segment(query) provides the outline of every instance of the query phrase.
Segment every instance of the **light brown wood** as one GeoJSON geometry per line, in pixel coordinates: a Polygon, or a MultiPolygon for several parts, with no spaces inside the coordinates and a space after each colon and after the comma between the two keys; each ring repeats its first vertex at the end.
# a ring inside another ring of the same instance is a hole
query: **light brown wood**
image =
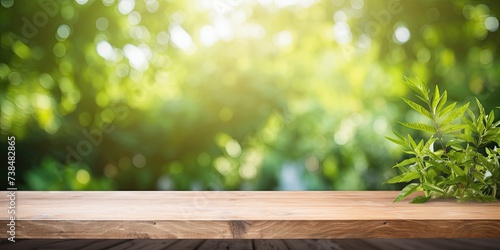
{"type": "MultiPolygon", "coordinates": [[[[237,192],[125,191],[77,192],[60,191],[18,191],[16,195],[16,238],[138,239],[142,238],[161,239],[299,239],[386,238],[492,238],[500,236],[500,202],[488,203],[457,203],[453,200],[437,200],[422,204],[409,204],[408,200],[397,203],[391,202],[398,193],[391,191],[318,191],[296,192],[289,191],[277,192],[237,192]]],[[[0,192],[0,205],[5,209],[0,214],[1,229],[5,229],[8,222],[7,209],[8,205],[7,192],[0,192]]]]}

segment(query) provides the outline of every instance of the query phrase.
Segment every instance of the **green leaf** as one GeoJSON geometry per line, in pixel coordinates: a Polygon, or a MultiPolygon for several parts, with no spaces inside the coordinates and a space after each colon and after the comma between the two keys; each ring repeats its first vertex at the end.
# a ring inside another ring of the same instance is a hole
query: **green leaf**
{"type": "Polygon", "coordinates": [[[427,90],[428,91],[427,85],[422,81],[421,80],[417,83],[406,78],[405,81],[406,85],[416,93],[419,97],[426,102],[428,102],[429,98],[428,94],[427,90]]]}
{"type": "Polygon", "coordinates": [[[443,181],[443,184],[447,185],[451,185],[463,183],[467,182],[467,180],[466,176],[460,176],[456,177],[450,176],[448,180],[443,181]]]}
{"type": "Polygon", "coordinates": [[[438,85],[435,86],[435,91],[434,91],[432,103],[431,108],[432,106],[432,113],[435,114],[437,109],[437,107],[441,98],[439,90],[438,85]]]}
{"type": "Polygon", "coordinates": [[[430,200],[431,197],[429,196],[425,197],[427,196],[418,196],[414,198],[410,203],[419,204],[427,202],[429,200],[430,200]]]}
{"type": "Polygon", "coordinates": [[[454,102],[450,104],[445,108],[438,113],[438,115],[442,117],[446,115],[453,110],[457,103],[455,102],[454,102]]]}
{"type": "Polygon", "coordinates": [[[465,176],[465,172],[458,166],[454,163],[452,162],[448,164],[448,167],[450,167],[454,173],[458,176],[465,176]]]}
{"type": "Polygon", "coordinates": [[[441,193],[443,194],[444,193],[443,189],[442,189],[435,185],[427,182],[423,182],[425,183],[422,183],[423,188],[429,190],[441,193]]]}
{"type": "Polygon", "coordinates": [[[416,79],[419,81],[419,82],[417,86],[418,86],[422,93],[423,95],[421,96],[427,100],[430,100],[429,95],[429,89],[426,83],[427,82],[425,82],[419,78],[416,79]]]}
{"type": "Polygon", "coordinates": [[[402,140],[397,139],[389,137],[384,137],[387,139],[396,144],[401,145],[401,146],[406,147],[408,146],[406,142],[402,140]]]}
{"type": "Polygon", "coordinates": [[[475,115],[474,114],[471,110],[467,110],[467,112],[472,121],[475,120],[475,115]]]}
{"type": "Polygon", "coordinates": [[[469,143],[475,144],[476,143],[475,138],[468,134],[459,134],[461,135],[457,135],[457,138],[461,139],[469,143]]]}
{"type": "Polygon", "coordinates": [[[407,135],[408,139],[409,143],[410,143],[410,147],[413,149],[415,149],[417,146],[416,142],[414,140],[410,134],[407,135]]]}
{"type": "Polygon", "coordinates": [[[484,117],[481,113],[478,118],[478,121],[476,122],[477,130],[478,134],[482,134],[484,132],[485,128],[485,127],[482,121],[484,118],[484,117]]]}
{"type": "Polygon", "coordinates": [[[491,125],[491,127],[496,128],[497,126],[498,128],[500,124],[500,120],[496,122],[491,125]]]}
{"type": "Polygon", "coordinates": [[[448,146],[454,149],[454,150],[461,151],[465,150],[462,144],[463,144],[464,139],[460,138],[460,136],[465,136],[465,134],[458,134],[454,136],[456,136],[456,139],[451,139],[447,142],[447,146],[448,146]]]}
{"type": "Polygon", "coordinates": [[[500,137],[500,133],[490,131],[486,133],[482,140],[481,146],[489,144],[491,142],[493,142],[500,137]]]}
{"type": "Polygon", "coordinates": [[[407,182],[416,179],[420,178],[420,175],[416,172],[407,172],[409,173],[404,173],[400,175],[394,177],[387,181],[387,183],[396,183],[407,182]]]}
{"type": "Polygon", "coordinates": [[[457,124],[453,125],[449,125],[441,127],[441,131],[444,133],[451,133],[465,129],[467,126],[468,125],[460,124],[457,124]]]}
{"type": "Polygon", "coordinates": [[[475,98],[477,105],[479,109],[480,115],[484,116],[482,117],[486,116],[484,108],[479,100],[480,99],[475,98]]]}
{"type": "Polygon", "coordinates": [[[432,133],[436,133],[436,132],[435,128],[429,125],[420,123],[409,123],[399,122],[400,124],[404,126],[412,129],[419,130],[432,133]]]}
{"type": "Polygon", "coordinates": [[[467,103],[459,108],[454,110],[449,114],[447,116],[442,122],[443,126],[444,125],[451,123],[451,122],[464,114],[468,107],[469,103],[467,103]]]}
{"type": "Polygon", "coordinates": [[[405,98],[402,98],[409,106],[420,114],[424,115],[430,119],[433,119],[433,117],[429,111],[427,110],[422,106],[412,101],[405,98]]]}
{"type": "Polygon", "coordinates": [[[433,167],[446,174],[450,174],[450,171],[445,164],[439,162],[434,160],[429,160],[429,161],[432,165],[433,167]]]}
{"type": "Polygon", "coordinates": [[[415,183],[411,183],[404,187],[400,193],[398,195],[393,202],[396,202],[401,200],[405,198],[409,195],[417,190],[419,186],[419,184],[415,183]]]}
{"type": "Polygon", "coordinates": [[[393,168],[406,166],[417,162],[418,160],[418,158],[409,158],[407,159],[406,159],[399,163],[394,166],[393,168]]]}
{"type": "Polygon", "coordinates": [[[494,114],[493,110],[492,110],[489,115],[488,114],[485,118],[487,119],[486,123],[486,127],[489,128],[491,127],[494,121],[494,114]]]}
{"type": "Polygon", "coordinates": [[[476,171],[472,173],[474,174],[473,175],[476,180],[485,185],[487,185],[485,181],[484,180],[484,176],[478,172],[476,171]]]}
{"type": "Polygon", "coordinates": [[[438,113],[439,114],[446,103],[447,101],[447,91],[445,90],[442,95],[440,99],[439,103],[436,109],[436,113],[438,113]]]}
{"type": "Polygon", "coordinates": [[[471,130],[472,131],[478,133],[477,128],[474,122],[465,117],[464,116],[462,120],[471,130]]]}

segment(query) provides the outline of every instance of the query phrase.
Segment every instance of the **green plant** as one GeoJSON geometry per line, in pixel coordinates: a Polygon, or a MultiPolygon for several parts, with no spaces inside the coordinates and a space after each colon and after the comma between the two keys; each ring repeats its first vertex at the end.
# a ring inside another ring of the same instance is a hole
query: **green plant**
{"type": "Polygon", "coordinates": [[[407,79],[406,83],[410,89],[414,91],[423,105],[405,98],[402,99],[413,109],[430,120],[428,124],[423,123],[403,122],[398,123],[408,128],[432,134],[427,140],[422,140],[418,142],[409,134],[405,137],[395,133],[397,138],[386,138],[391,141],[404,147],[405,151],[410,157],[397,164],[392,168],[397,168],[403,173],[391,179],[386,183],[410,183],[404,187],[394,201],[399,201],[416,191],[424,191],[424,196],[418,196],[410,202],[415,203],[423,203],[432,198],[454,198],[458,201],[464,201],[473,200],[490,202],[500,198],[500,168],[499,164],[500,154],[500,121],[495,121],[494,112],[486,113],[480,101],[476,99],[478,114],[473,112],[469,109],[469,103],[457,107],[457,102],[447,104],[447,92],[440,93],[437,85],[433,94],[424,82],[414,82],[407,79]]]}

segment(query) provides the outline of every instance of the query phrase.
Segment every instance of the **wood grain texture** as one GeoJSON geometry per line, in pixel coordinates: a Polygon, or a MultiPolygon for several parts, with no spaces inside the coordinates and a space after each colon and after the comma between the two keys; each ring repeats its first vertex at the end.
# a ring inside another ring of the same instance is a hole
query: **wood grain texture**
{"type": "Polygon", "coordinates": [[[232,250],[251,250],[253,249],[252,240],[207,240],[199,247],[196,249],[203,250],[225,249],[232,250]]]}
{"type": "Polygon", "coordinates": [[[283,240],[268,240],[256,239],[258,240],[253,240],[254,249],[257,250],[287,250],[289,249],[283,240]]]}
{"type": "MultiPolygon", "coordinates": [[[[18,191],[16,195],[16,238],[105,239],[328,239],[359,238],[492,238],[500,236],[500,202],[488,203],[457,203],[453,200],[437,200],[422,204],[410,204],[405,201],[397,203],[391,202],[398,192],[386,191],[361,191],[349,192],[345,191],[269,192],[236,192],[130,191],[97,192],[31,191],[18,191]]],[[[7,192],[0,192],[0,205],[6,209],[0,215],[1,229],[6,229],[8,221],[7,210],[8,205],[7,192]]]]}

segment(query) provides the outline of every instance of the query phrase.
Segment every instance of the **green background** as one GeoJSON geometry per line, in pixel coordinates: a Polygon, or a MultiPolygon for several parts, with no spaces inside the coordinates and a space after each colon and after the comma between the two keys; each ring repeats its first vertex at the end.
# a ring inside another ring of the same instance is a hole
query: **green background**
{"type": "MultiPolygon", "coordinates": [[[[399,99],[404,96],[414,99],[403,82],[404,77],[418,78],[449,92],[449,99],[463,103],[479,99],[488,111],[500,104],[499,29],[500,1],[371,1],[366,0],[300,1],[267,0],[255,1],[222,0],[170,1],[142,0],[48,1],[23,1],[1,0],[0,13],[1,52],[0,67],[1,138],[4,154],[7,150],[7,136],[16,136],[16,186],[21,190],[365,190],[401,188],[396,185],[382,185],[384,181],[398,173],[390,167],[403,158],[402,149],[385,139],[394,131],[406,133],[395,121],[402,120],[426,122],[399,99]]],[[[1,179],[7,180],[7,164],[3,164],[1,179]]],[[[425,134],[413,134],[418,138],[429,137],[425,134]]],[[[7,188],[7,182],[2,180],[2,189],[7,188]]]]}

